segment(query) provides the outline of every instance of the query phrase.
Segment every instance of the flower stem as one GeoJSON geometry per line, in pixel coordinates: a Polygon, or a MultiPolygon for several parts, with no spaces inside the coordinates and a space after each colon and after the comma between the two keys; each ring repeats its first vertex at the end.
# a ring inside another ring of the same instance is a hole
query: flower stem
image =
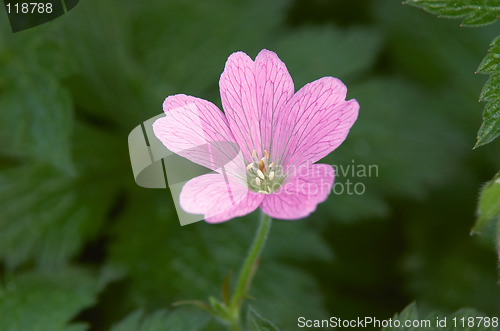
{"type": "Polygon", "coordinates": [[[271,217],[261,212],[260,219],[260,224],[252,245],[249,250],[248,255],[242,267],[234,293],[229,304],[233,316],[233,320],[231,324],[231,330],[239,330],[239,321],[240,309],[244,300],[246,297],[254,276],[257,269],[259,256],[266,241],[271,225],[271,217]]]}

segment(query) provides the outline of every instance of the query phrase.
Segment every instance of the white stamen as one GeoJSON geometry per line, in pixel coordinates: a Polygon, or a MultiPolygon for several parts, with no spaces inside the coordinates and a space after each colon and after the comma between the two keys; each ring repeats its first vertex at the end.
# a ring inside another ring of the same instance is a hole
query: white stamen
{"type": "Polygon", "coordinates": [[[263,190],[259,190],[258,193],[268,194],[269,192],[263,190]]]}
{"type": "Polygon", "coordinates": [[[261,182],[259,178],[257,176],[255,179],[257,186],[260,186],[261,184],[261,182]]]}
{"type": "Polygon", "coordinates": [[[271,189],[269,185],[267,188],[268,188],[268,192],[271,193],[271,189]]]}
{"type": "Polygon", "coordinates": [[[271,168],[275,165],[274,164],[272,161],[271,164],[270,163],[269,168],[271,168]]]}
{"type": "Polygon", "coordinates": [[[260,169],[257,170],[257,174],[261,179],[265,179],[265,177],[263,173],[260,169]]]}
{"type": "Polygon", "coordinates": [[[273,180],[275,174],[274,171],[271,171],[269,174],[269,180],[273,180]]]}
{"type": "Polygon", "coordinates": [[[253,162],[249,164],[248,164],[246,168],[247,170],[251,170],[249,169],[253,168],[254,164],[253,162]]]}

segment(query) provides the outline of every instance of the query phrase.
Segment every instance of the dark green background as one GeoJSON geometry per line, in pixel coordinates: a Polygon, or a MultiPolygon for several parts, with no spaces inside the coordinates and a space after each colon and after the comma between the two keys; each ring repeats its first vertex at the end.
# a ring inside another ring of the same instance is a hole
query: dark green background
{"type": "MultiPolygon", "coordinates": [[[[143,310],[148,323],[172,323],[166,329],[195,330],[197,324],[216,331],[219,325],[202,312],[186,307],[161,315],[174,301],[220,296],[220,285],[228,272],[234,280],[257,225],[257,213],[219,225],[199,223],[180,228],[169,191],[141,189],[134,182],[126,145],[128,133],[143,121],[162,112],[162,101],[170,94],[183,93],[207,99],[220,106],[218,80],[228,56],[239,49],[254,57],[263,47],[275,51],[287,65],[297,88],[324,75],[341,78],[349,88],[348,97],[360,101],[360,114],[345,143],[322,162],[339,165],[378,165],[379,177],[366,178],[336,177],[338,183],[361,182],[367,187],[364,195],[331,195],[310,218],[295,222],[275,221],[251,293],[251,305],[284,330],[297,330],[297,317],[315,318],[373,316],[387,319],[416,299],[422,315],[435,310],[443,316],[462,307],[472,307],[490,316],[500,315],[500,295],[493,229],[486,230],[482,236],[470,236],[480,187],[500,168],[499,141],[472,151],[484,106],[477,102],[485,76],[473,75],[498,30],[498,25],[473,29],[459,28],[459,21],[440,19],[397,1],[256,0],[252,1],[84,1],[55,21],[13,35],[4,12],[0,14],[0,330],[83,330],[106,330],[133,311],[143,310]]],[[[138,312],[123,323],[121,330],[139,320],[138,312]]]]}

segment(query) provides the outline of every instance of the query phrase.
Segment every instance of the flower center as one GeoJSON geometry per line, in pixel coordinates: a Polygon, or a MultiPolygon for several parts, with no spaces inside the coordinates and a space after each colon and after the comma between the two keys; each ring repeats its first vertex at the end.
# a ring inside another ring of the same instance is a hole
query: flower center
{"type": "Polygon", "coordinates": [[[253,161],[247,165],[247,179],[249,188],[258,193],[269,194],[273,193],[283,184],[284,178],[282,175],[281,168],[273,163],[270,159],[268,152],[264,149],[264,157],[258,160],[256,150],[253,150],[252,157],[253,161]]]}

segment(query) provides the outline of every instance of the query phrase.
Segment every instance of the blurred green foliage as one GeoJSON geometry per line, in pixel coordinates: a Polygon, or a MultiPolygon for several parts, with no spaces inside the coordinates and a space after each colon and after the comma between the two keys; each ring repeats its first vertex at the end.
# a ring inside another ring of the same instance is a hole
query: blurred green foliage
{"type": "Polygon", "coordinates": [[[338,172],[336,182],[347,189],[348,180],[365,188],[364,194],[332,194],[310,218],[297,222],[275,221],[251,293],[256,313],[247,318],[256,326],[260,315],[286,330],[297,330],[297,317],[313,318],[372,316],[385,320],[416,298],[424,316],[434,310],[445,316],[467,305],[489,316],[500,315],[500,291],[497,280],[494,227],[484,229],[481,236],[470,237],[479,189],[500,167],[499,141],[472,151],[475,133],[481,122],[481,105],[476,102],[485,78],[473,75],[495,34],[494,26],[471,30],[460,29],[454,21],[441,20],[394,1],[303,0],[277,1],[106,1],[86,0],[55,21],[13,35],[4,14],[0,16],[0,330],[68,330],[117,330],[220,330],[220,326],[201,311],[185,307],[171,309],[173,301],[220,296],[222,280],[229,273],[234,279],[257,225],[256,213],[219,225],[199,223],[180,228],[168,190],[146,190],[135,185],[128,157],[127,134],[139,123],[162,112],[161,103],[169,94],[184,93],[208,99],[219,105],[218,80],[228,55],[240,49],[254,57],[262,47],[274,50],[287,65],[298,89],[307,82],[329,75],[341,78],[349,88],[348,98],[356,98],[361,106],[359,118],[344,144],[323,161],[340,167],[376,165],[378,172],[370,177],[348,171],[338,172]]]}

